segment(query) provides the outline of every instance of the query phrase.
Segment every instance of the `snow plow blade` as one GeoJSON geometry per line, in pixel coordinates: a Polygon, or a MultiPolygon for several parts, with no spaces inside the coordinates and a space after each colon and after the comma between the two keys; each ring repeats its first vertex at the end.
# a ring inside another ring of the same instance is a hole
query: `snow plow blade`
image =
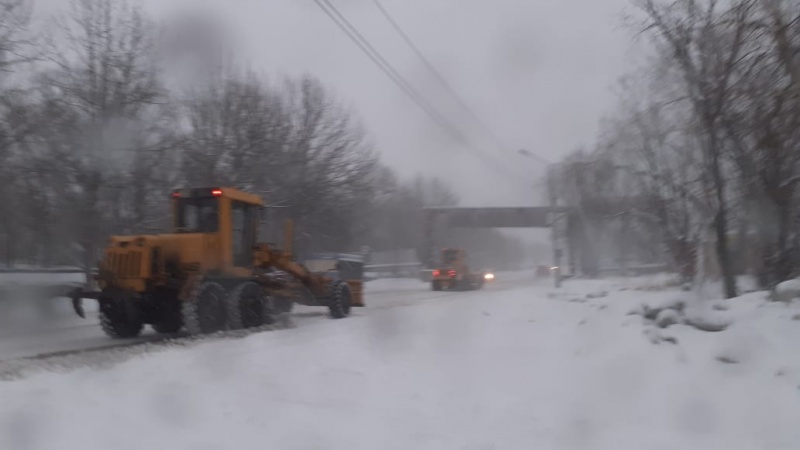
{"type": "Polygon", "coordinates": [[[71,300],[73,308],[77,315],[82,318],[86,318],[85,311],[83,307],[83,299],[88,298],[97,300],[99,297],[99,292],[94,292],[86,291],[81,288],[77,288],[70,291],[67,295],[71,300]]]}

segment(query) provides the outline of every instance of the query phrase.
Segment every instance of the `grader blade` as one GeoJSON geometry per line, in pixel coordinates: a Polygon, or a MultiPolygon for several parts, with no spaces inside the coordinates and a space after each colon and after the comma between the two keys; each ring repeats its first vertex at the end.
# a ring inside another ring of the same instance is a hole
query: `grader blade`
{"type": "Polygon", "coordinates": [[[71,300],[73,308],[77,315],[82,318],[86,318],[85,311],[83,305],[83,299],[86,298],[94,299],[98,299],[100,293],[94,292],[89,292],[85,291],[81,288],[76,288],[69,292],[67,295],[71,300]]]}
{"type": "Polygon", "coordinates": [[[71,297],[72,303],[73,308],[77,315],[82,318],[86,318],[85,312],[83,306],[83,300],[81,296],[74,293],[71,297]]]}

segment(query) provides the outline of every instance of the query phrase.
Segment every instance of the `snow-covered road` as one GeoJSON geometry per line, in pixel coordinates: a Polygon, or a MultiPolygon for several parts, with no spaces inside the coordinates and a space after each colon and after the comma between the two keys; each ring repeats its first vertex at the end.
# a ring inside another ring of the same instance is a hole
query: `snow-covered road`
{"type": "Polygon", "coordinates": [[[623,281],[574,281],[557,293],[548,285],[519,277],[502,279],[481,292],[435,293],[418,281],[381,281],[369,285],[368,308],[355,310],[353,318],[331,321],[320,310],[299,310],[297,328],[252,334],[240,339],[224,339],[130,355],[102,368],[83,366],[62,373],[38,372],[0,384],[0,448],[27,449],[370,449],[800,449],[800,358],[793,349],[800,340],[800,321],[792,320],[799,307],[765,304],[754,294],[733,301],[726,312],[737,322],[722,333],[706,333],[680,324],[660,331],[678,343],[654,345],[645,335],[641,317],[626,314],[636,303],[665,301],[679,293],[628,290],[623,281]],[[721,363],[720,355],[726,355],[736,363],[721,363]]]}
{"type": "MultiPolygon", "coordinates": [[[[113,340],[104,335],[98,324],[96,302],[85,301],[87,319],[76,317],[67,298],[53,300],[53,317],[43,319],[38,317],[35,308],[28,310],[34,317],[22,315],[17,322],[0,326],[0,362],[23,358],[31,358],[84,350],[96,350],[163,340],[147,326],[140,338],[132,339],[113,340]]],[[[445,292],[430,292],[425,289],[427,285],[417,280],[403,279],[387,279],[372,283],[367,283],[369,310],[401,307],[433,301],[445,300],[457,294],[445,292]]],[[[299,306],[292,317],[293,325],[304,326],[314,322],[327,320],[326,310],[322,308],[310,308],[299,306]]],[[[498,285],[490,285],[493,290],[511,289],[523,282],[529,281],[526,275],[512,273],[498,285]]]]}

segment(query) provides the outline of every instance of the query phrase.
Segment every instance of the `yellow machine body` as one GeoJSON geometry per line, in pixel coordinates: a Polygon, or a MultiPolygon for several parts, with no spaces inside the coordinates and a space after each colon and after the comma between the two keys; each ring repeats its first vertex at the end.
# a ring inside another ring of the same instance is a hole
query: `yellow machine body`
{"type": "MultiPolygon", "coordinates": [[[[102,310],[110,322],[117,321],[112,335],[130,335],[130,323],[164,324],[164,314],[171,314],[168,329],[179,327],[174,316],[181,302],[218,302],[238,324],[240,311],[221,304],[239,301],[269,303],[276,299],[316,306],[329,306],[335,318],[349,315],[349,306],[364,306],[362,280],[347,280],[346,284],[311,272],[293,260],[291,247],[293,231],[291,222],[287,223],[284,250],[256,241],[264,202],[260,197],[234,188],[219,187],[175,190],[172,195],[172,229],[170,233],[111,237],[99,267],[96,291],[79,290],[70,294],[77,313],[83,315],[80,298],[94,298],[100,301],[102,310]],[[212,296],[212,300],[196,299],[198,295],[212,296]],[[198,291],[203,289],[211,289],[211,294],[198,291]],[[288,275],[281,278],[276,272],[288,275]],[[230,296],[243,298],[230,300],[230,296]]],[[[209,314],[206,306],[198,306],[197,314],[209,314]]],[[[240,314],[248,313],[245,309],[254,307],[245,305],[240,314]]],[[[189,319],[196,320],[195,313],[189,313],[189,319]]]]}

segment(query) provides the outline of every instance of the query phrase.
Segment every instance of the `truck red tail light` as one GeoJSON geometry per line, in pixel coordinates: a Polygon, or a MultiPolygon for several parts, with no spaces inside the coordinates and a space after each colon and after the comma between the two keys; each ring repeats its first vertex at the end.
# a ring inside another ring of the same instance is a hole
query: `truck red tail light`
{"type": "Polygon", "coordinates": [[[433,276],[436,277],[440,276],[440,271],[438,270],[434,270],[432,273],[433,276]]]}
{"type": "Polygon", "coordinates": [[[456,275],[456,271],[454,270],[449,270],[448,272],[448,276],[452,278],[454,278],[456,275]]]}

